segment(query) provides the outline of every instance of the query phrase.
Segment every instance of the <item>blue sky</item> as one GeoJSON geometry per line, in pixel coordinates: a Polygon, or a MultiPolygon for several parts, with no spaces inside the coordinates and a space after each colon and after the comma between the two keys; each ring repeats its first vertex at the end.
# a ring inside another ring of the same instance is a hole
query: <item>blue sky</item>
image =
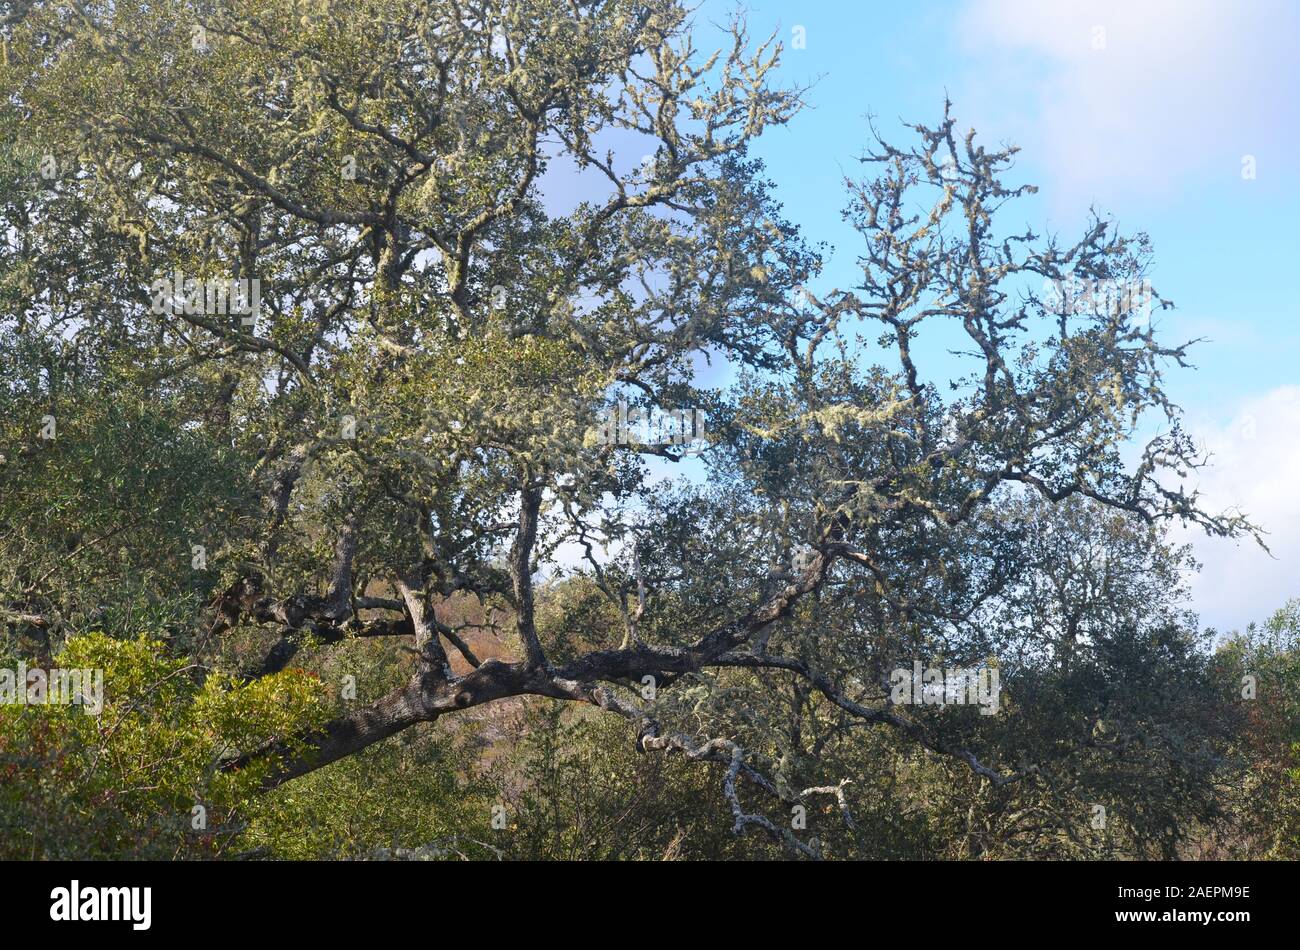
{"type": "MultiPolygon", "coordinates": [[[[1156,250],[1153,284],[1178,307],[1158,318],[1166,340],[1208,337],[1192,353],[1198,370],[1170,373],[1169,390],[1186,410],[1188,424],[1215,459],[1198,481],[1211,507],[1240,506],[1265,525],[1274,558],[1241,543],[1187,535],[1205,568],[1193,583],[1195,604],[1207,625],[1232,628],[1263,617],[1300,591],[1300,310],[1294,285],[1300,267],[1300,66],[1300,4],[1281,2],[1045,2],[1002,0],[907,4],[842,0],[752,0],[744,6],[755,39],[776,31],[787,47],[779,77],[788,83],[811,84],[808,110],[762,138],[755,152],[767,162],[788,216],[810,237],[835,247],[823,286],[853,284],[857,236],[840,219],[844,174],[858,177],[864,169],[855,160],[869,140],[868,113],[884,136],[904,138],[904,121],[937,122],[947,93],[960,129],[972,126],[990,143],[1013,142],[1023,147],[1013,178],[1040,185],[1039,195],[1023,201],[1014,221],[1072,236],[1093,204],[1129,231],[1146,230],[1156,250]],[[1243,178],[1245,156],[1253,156],[1255,178],[1243,178]],[[805,48],[791,48],[801,27],[805,48]]],[[[695,16],[705,46],[710,22],[725,23],[736,4],[704,0],[695,16]]]]}

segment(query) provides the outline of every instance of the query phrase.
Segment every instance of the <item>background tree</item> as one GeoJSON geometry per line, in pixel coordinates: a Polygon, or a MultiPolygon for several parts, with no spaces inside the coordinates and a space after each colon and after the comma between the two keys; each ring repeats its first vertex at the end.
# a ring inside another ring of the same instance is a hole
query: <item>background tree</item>
{"type": "Polygon", "coordinates": [[[1216,654],[1225,693],[1241,708],[1244,722],[1234,737],[1232,760],[1219,779],[1226,821],[1209,825],[1201,836],[1198,855],[1223,859],[1295,859],[1300,853],[1300,602],[1293,600],[1260,624],[1226,635],[1216,654]]]}

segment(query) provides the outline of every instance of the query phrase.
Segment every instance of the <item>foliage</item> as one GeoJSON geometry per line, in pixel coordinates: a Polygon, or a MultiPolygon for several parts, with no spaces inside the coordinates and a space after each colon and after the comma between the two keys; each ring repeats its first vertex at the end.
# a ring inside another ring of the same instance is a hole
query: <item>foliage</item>
{"type": "Polygon", "coordinates": [[[798,113],[803,93],[772,82],[780,44],[751,40],[738,17],[720,51],[696,50],[688,9],[676,0],[148,0],[36,0],[6,22],[0,112],[0,611],[13,659],[98,662],[110,673],[103,721],[62,710],[4,710],[6,751],[23,778],[4,792],[6,829],[10,852],[474,857],[1169,856],[1227,811],[1219,781],[1272,756],[1241,794],[1290,809],[1294,709],[1273,708],[1244,733],[1223,672],[1236,661],[1288,680],[1294,650],[1209,657],[1181,591],[1190,560],[1161,533],[1173,519],[1225,537],[1256,534],[1244,515],[1207,511],[1186,478],[1201,462],[1163,382],[1187,358],[1128,294],[1102,301],[1071,288],[1147,286],[1151,242],[1096,216],[1073,241],[1020,229],[1014,148],[986,148],[951,115],[868,146],[863,177],[844,183],[860,276],[850,290],[823,287],[822,252],[789,223],[751,143],[798,113]],[[998,712],[894,703],[888,679],[916,663],[997,670],[1006,694],[998,712]],[[704,411],[704,439],[647,444],[609,436],[619,406],[638,412],[704,411]],[[194,282],[256,281],[260,312],[229,312],[194,282]],[[173,826],[204,795],[213,831],[197,843],[173,826]],[[735,383],[710,386],[703,361],[725,362],[735,383]],[[514,749],[500,720],[526,707],[514,749]],[[491,826],[492,805],[507,805],[514,834],[491,826]],[[1086,824],[1095,805],[1109,808],[1103,837],[1086,824]],[[576,180],[578,201],[548,186],[576,180]]]}
{"type": "Polygon", "coordinates": [[[321,721],[322,707],[318,681],[303,673],[285,672],[246,684],[206,672],[183,659],[169,656],[162,642],[145,638],[126,640],[93,633],[71,638],[56,657],[59,668],[103,671],[103,703],[98,715],[89,714],[87,705],[0,705],[0,827],[0,852],[6,858],[205,857],[226,854],[242,826],[241,808],[258,793],[269,765],[265,762],[241,771],[223,771],[217,767],[231,749],[250,749],[299,732],[321,721]]]}

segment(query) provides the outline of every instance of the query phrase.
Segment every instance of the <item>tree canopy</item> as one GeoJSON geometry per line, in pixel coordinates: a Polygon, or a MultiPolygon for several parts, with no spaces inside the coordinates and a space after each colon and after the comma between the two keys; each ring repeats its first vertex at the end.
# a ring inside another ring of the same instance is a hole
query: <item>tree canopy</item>
{"type": "MultiPolygon", "coordinates": [[[[505,854],[484,801],[535,819],[527,840],[570,854],[620,826],[566,822],[540,804],[586,770],[620,776],[575,809],[654,785],[699,798],[698,835],[743,831],[774,853],[978,856],[1016,854],[1173,853],[1189,823],[1213,818],[1212,776],[1228,763],[1241,711],[1179,594],[1190,557],[1162,534],[1171,520],[1229,537],[1257,532],[1243,514],[1210,512],[1184,483],[1202,460],[1164,389],[1164,373],[1186,364],[1187,343],[1163,340],[1145,308],[1173,306],[1149,287],[1150,241],[1098,216],[1077,236],[1040,235],[1018,224],[1012,147],[988,147],[951,114],[867,142],[859,176],[845,181],[845,215],[860,238],[854,286],[824,286],[823,249],[789,223],[751,143],[798,114],[805,92],[772,82],[781,44],[751,37],[739,18],[721,49],[696,49],[689,11],[676,0],[111,0],[34,0],[6,13],[0,87],[0,612],[14,657],[107,669],[109,735],[76,717],[47,721],[69,762],[103,779],[102,798],[145,815],[170,810],[182,839],[197,801],[250,849],[284,847],[268,829],[314,802],[359,799],[373,780],[437,802],[442,815],[393,814],[473,855],[505,854]],[[409,747],[446,764],[474,758],[487,707],[527,709],[534,784],[493,786],[491,775],[414,790],[399,761],[409,747]],[[891,702],[891,673],[915,665],[997,671],[1000,711],[891,702]],[[910,816],[891,787],[901,773],[950,804],[941,819],[910,816]],[[1087,825],[1094,802],[1113,802],[1124,823],[1100,844],[1087,825]],[[174,770],[147,802],[133,789],[161,758],[174,770]],[[975,802],[981,818],[941,831],[975,802]]],[[[31,719],[8,709],[3,749],[32,748],[31,719]]]]}

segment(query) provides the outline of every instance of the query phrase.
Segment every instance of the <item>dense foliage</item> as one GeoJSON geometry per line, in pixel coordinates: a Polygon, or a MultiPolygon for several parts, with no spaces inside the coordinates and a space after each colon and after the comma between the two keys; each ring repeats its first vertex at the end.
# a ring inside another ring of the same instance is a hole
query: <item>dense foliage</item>
{"type": "Polygon", "coordinates": [[[1146,306],[1172,306],[1149,289],[1150,242],[1097,217],[1075,241],[1018,230],[1013,148],[986,149],[950,115],[867,146],[863,178],[844,183],[861,279],[850,289],[823,287],[821,252],[788,223],[750,143],[797,114],[803,94],[770,82],[780,44],[751,41],[739,20],[717,54],[696,50],[688,11],[676,0],[33,0],[4,13],[0,94],[0,621],[7,667],[102,670],[103,707],[0,704],[0,856],[533,858],[1295,856],[1300,838],[1297,609],[1215,645],[1184,607],[1189,554],[1165,539],[1171,519],[1230,537],[1256,532],[1243,515],[1207,512],[1185,479],[1201,461],[1162,385],[1187,348],[1162,340],[1146,306]],[[927,667],[995,675],[994,703],[899,702],[897,673],[927,667]]]}

